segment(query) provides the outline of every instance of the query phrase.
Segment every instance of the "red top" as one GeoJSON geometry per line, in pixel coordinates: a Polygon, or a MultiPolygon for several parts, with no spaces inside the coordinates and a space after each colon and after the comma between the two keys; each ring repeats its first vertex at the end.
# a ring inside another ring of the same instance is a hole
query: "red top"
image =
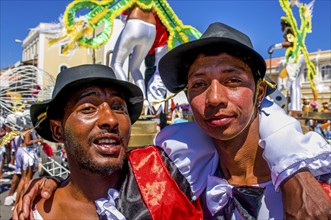
{"type": "Polygon", "coordinates": [[[43,148],[42,148],[45,153],[48,157],[51,157],[53,155],[53,151],[51,147],[51,146],[46,143],[43,143],[43,148]]]}
{"type": "Polygon", "coordinates": [[[168,38],[168,33],[166,28],[161,22],[156,13],[153,14],[156,21],[156,35],[155,40],[148,54],[149,55],[151,55],[155,53],[155,48],[161,47],[167,44],[168,38]]]}

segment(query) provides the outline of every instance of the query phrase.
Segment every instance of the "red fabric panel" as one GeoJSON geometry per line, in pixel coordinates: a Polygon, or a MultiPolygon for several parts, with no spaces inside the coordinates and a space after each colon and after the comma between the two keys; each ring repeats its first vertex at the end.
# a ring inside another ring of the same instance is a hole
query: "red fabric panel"
{"type": "Polygon", "coordinates": [[[158,220],[171,220],[175,219],[178,220],[203,219],[201,207],[198,200],[196,204],[192,204],[186,196],[180,189],[175,181],[171,176],[164,164],[158,150],[152,146],[144,148],[136,149],[129,154],[129,160],[132,166],[132,170],[135,176],[140,192],[145,203],[150,212],[153,219],[158,220]]]}
{"type": "Polygon", "coordinates": [[[155,53],[155,48],[158,48],[163,46],[167,44],[168,38],[168,33],[166,27],[162,24],[160,20],[156,14],[157,13],[154,13],[154,17],[156,21],[156,35],[155,40],[148,54],[149,55],[151,55],[155,53]]]}
{"type": "Polygon", "coordinates": [[[331,186],[329,184],[322,182],[320,182],[320,183],[326,192],[330,200],[331,200],[331,186]]]}

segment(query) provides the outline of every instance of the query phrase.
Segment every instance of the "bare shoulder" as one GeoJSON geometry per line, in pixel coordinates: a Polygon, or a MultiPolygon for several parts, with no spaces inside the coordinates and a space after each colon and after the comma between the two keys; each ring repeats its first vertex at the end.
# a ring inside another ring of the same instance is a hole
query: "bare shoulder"
{"type": "Polygon", "coordinates": [[[36,209],[43,219],[49,219],[60,218],[65,210],[64,209],[62,213],[61,210],[61,203],[67,203],[68,198],[67,197],[63,191],[65,191],[64,190],[60,188],[56,190],[48,200],[43,199],[43,198],[38,201],[35,206],[36,209]],[[62,199],[59,198],[63,197],[62,198],[62,199]],[[63,196],[64,194],[64,198],[63,196]]]}
{"type": "Polygon", "coordinates": [[[45,219],[98,219],[98,217],[94,203],[94,201],[83,201],[78,198],[73,197],[69,190],[65,186],[64,188],[60,188],[56,190],[52,197],[47,200],[41,199],[36,205],[37,210],[41,216],[45,219]]]}

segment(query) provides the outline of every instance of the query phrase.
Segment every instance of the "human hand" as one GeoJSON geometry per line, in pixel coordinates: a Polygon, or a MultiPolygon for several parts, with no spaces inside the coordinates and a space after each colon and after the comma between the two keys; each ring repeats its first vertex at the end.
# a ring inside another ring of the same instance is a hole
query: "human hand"
{"type": "Polygon", "coordinates": [[[49,199],[53,192],[57,189],[58,185],[57,181],[53,179],[48,179],[44,177],[42,178],[34,179],[29,182],[24,188],[22,197],[18,198],[19,200],[17,204],[15,205],[12,218],[14,220],[20,220],[27,219],[34,220],[34,217],[32,212],[31,212],[33,204],[34,204],[41,199],[39,198],[49,199]]]}
{"type": "Polygon", "coordinates": [[[274,50],[281,49],[282,49],[283,45],[282,47],[282,43],[279,43],[275,44],[269,47],[268,50],[268,54],[272,54],[274,50]]]}
{"type": "Polygon", "coordinates": [[[326,193],[319,183],[311,173],[307,170],[301,170],[295,174],[287,180],[280,186],[282,193],[282,198],[284,211],[284,215],[285,219],[317,219],[322,220],[326,219],[331,219],[331,202],[326,193]]]}

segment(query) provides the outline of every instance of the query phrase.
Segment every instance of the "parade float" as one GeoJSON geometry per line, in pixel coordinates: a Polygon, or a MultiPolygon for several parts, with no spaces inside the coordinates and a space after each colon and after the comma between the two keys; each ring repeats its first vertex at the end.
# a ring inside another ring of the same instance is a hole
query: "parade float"
{"type": "Polygon", "coordinates": [[[268,53],[272,54],[273,50],[278,49],[286,48],[284,69],[280,73],[279,77],[283,79],[286,78],[286,89],[289,91],[290,99],[289,111],[302,111],[300,78],[304,71],[305,66],[307,69],[307,78],[310,84],[312,91],[314,101],[317,101],[318,93],[314,79],[316,75],[316,70],[315,66],[309,57],[309,53],[305,43],[307,33],[312,33],[312,15],[314,0],[307,4],[302,3],[297,0],[279,0],[281,8],[285,13],[285,15],[281,17],[281,23],[284,41],[274,45],[269,49],[268,53]],[[298,9],[298,13],[300,18],[299,22],[296,20],[294,9],[298,9]]]}

